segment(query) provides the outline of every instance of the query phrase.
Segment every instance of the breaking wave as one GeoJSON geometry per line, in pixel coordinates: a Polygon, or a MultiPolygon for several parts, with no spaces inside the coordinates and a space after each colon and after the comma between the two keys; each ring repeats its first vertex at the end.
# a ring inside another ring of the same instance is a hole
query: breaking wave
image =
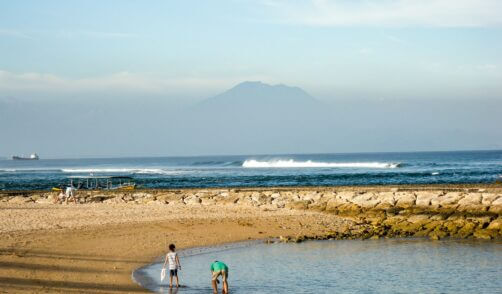
{"type": "Polygon", "coordinates": [[[62,169],[62,172],[69,173],[122,173],[143,174],[171,174],[176,173],[175,171],[162,169],[153,169],[133,168],[80,168],[76,169],[62,169]]]}
{"type": "Polygon", "coordinates": [[[61,172],[61,170],[56,168],[57,169],[51,168],[9,168],[5,169],[0,169],[0,172],[9,173],[19,173],[17,172],[24,173],[36,173],[55,172],[61,172]]]}
{"type": "Polygon", "coordinates": [[[288,160],[275,160],[265,161],[251,160],[247,160],[243,162],[242,166],[246,168],[396,168],[400,167],[401,163],[370,162],[345,162],[347,163],[339,162],[318,162],[309,160],[307,161],[297,161],[290,159],[288,160]]]}
{"type": "Polygon", "coordinates": [[[213,166],[217,166],[215,167],[221,166],[225,167],[226,166],[241,166],[243,162],[244,161],[199,161],[192,163],[191,166],[206,166],[210,167],[213,166]]]}

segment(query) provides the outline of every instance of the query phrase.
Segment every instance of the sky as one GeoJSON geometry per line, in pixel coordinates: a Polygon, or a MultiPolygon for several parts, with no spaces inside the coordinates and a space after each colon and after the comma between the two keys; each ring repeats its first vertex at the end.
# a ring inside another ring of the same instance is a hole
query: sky
{"type": "MultiPolygon", "coordinates": [[[[502,1],[496,0],[332,0],[291,1],[273,0],[179,1],[95,1],[35,1],[0,1],[0,107],[14,103],[27,103],[26,108],[52,104],[68,105],[106,100],[110,103],[142,103],[176,109],[218,94],[243,81],[261,81],[271,84],[284,84],[300,87],[319,100],[338,105],[347,101],[433,101],[483,103],[488,100],[502,103],[502,1]]],[[[0,145],[0,155],[22,149],[21,142],[36,146],[36,142],[20,140],[15,136],[34,122],[25,114],[23,123],[15,122],[10,108],[11,118],[0,128],[9,144],[0,145]]],[[[500,145],[487,137],[487,148],[500,145]]],[[[388,149],[401,150],[401,146],[387,146],[388,149]]],[[[194,152],[205,153],[203,149],[194,152]]],[[[75,155],[86,153],[82,150],[75,155]]]]}
{"type": "Polygon", "coordinates": [[[217,93],[243,80],[259,80],[270,83],[292,84],[306,89],[314,95],[329,99],[344,96],[369,98],[378,95],[408,98],[433,97],[453,98],[478,96],[499,97],[502,89],[502,2],[497,0],[464,0],[302,1],[244,0],[210,1],[20,1],[0,2],[0,90],[14,96],[18,93],[35,92],[48,96],[66,92],[123,91],[170,96],[197,96],[217,93]]]}

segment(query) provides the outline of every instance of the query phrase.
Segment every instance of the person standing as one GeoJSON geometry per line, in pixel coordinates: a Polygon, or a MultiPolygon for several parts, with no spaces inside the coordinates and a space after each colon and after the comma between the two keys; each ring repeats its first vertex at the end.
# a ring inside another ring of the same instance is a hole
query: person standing
{"type": "Polygon", "coordinates": [[[223,283],[223,288],[222,293],[224,294],[228,294],[228,274],[229,270],[228,266],[224,263],[219,261],[216,261],[211,264],[210,268],[212,275],[212,280],[213,294],[218,294],[217,283],[219,283],[218,278],[221,274],[223,283]]]}
{"type": "Polygon", "coordinates": [[[170,275],[170,288],[172,288],[173,278],[174,276],[176,279],[176,287],[179,287],[178,269],[182,270],[181,269],[179,258],[175,250],[175,245],[170,243],[169,248],[170,251],[166,254],[166,256],[163,268],[164,269],[166,268],[166,264],[168,264],[170,275]]]}

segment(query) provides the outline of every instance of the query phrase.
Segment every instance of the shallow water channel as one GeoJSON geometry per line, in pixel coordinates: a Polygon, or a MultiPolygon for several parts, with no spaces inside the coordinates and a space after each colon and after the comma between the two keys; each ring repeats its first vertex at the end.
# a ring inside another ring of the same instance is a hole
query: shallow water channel
{"type": "Polygon", "coordinates": [[[215,260],[224,261],[229,267],[229,284],[231,293],[421,293],[502,293],[502,242],[496,241],[489,242],[457,240],[433,241],[418,239],[387,239],[376,240],[310,241],[298,244],[283,244],[243,243],[216,248],[194,249],[180,253],[182,268],[180,274],[181,289],[169,289],[168,276],[161,284],[160,277],[162,262],[153,263],[137,270],[133,274],[133,278],[144,287],[153,291],[163,293],[211,293],[209,265],[215,260]]]}

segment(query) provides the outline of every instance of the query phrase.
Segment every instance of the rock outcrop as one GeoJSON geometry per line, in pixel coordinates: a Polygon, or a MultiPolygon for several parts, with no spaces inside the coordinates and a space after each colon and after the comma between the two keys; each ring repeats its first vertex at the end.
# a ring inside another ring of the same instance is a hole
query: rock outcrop
{"type": "MultiPolygon", "coordinates": [[[[190,205],[238,205],[267,210],[280,210],[284,209],[309,210],[338,215],[352,219],[358,225],[351,228],[327,227],[333,231],[325,236],[316,236],[316,238],[356,238],[407,237],[428,237],[436,240],[448,237],[457,238],[500,239],[502,235],[502,188],[497,186],[462,188],[434,186],[398,188],[400,187],[326,187],[304,188],[278,188],[220,189],[147,190],[127,191],[80,191],[76,193],[77,203],[132,204],[144,204],[167,205],[173,204],[190,205]]],[[[0,201],[21,205],[30,202],[42,205],[52,205],[57,198],[55,192],[27,192],[14,195],[0,194],[0,201]]]]}

